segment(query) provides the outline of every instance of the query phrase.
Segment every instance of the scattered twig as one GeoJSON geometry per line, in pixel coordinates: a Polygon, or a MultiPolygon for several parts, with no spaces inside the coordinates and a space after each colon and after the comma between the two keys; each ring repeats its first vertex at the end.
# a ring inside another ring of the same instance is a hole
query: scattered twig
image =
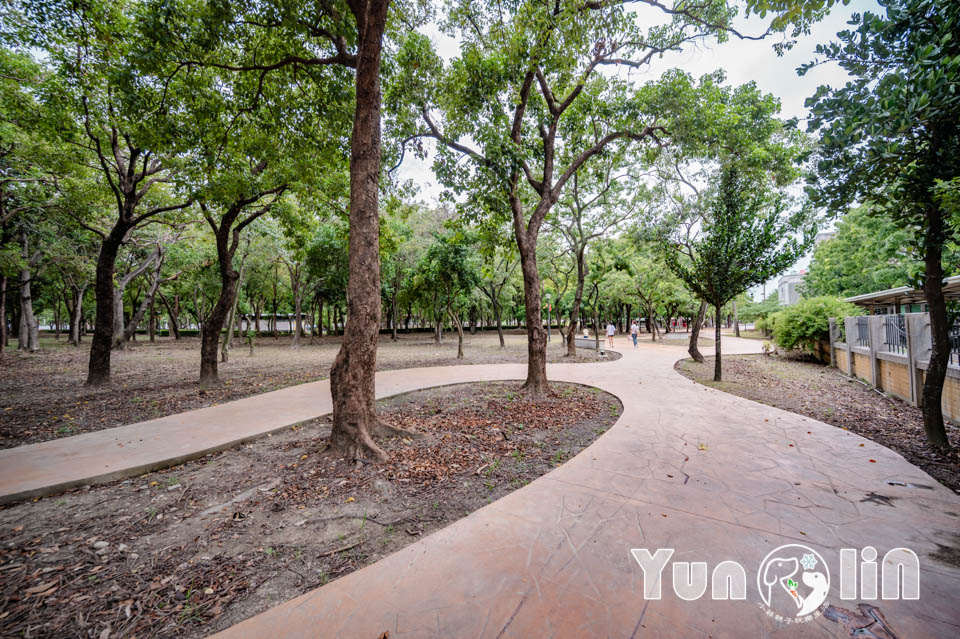
{"type": "Polygon", "coordinates": [[[319,554],[318,557],[328,557],[344,551],[349,550],[361,544],[359,540],[350,544],[319,554]]]}

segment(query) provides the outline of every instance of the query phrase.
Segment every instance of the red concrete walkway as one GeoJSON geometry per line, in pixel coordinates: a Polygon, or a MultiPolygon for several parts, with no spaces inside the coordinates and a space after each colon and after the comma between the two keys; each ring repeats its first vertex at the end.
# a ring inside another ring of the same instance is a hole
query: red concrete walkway
{"type": "MultiPolygon", "coordinates": [[[[857,602],[839,600],[839,549],[873,546],[881,553],[904,545],[920,555],[920,600],[875,602],[899,637],[960,637],[960,569],[955,565],[960,543],[960,498],[892,451],[831,426],[697,385],[672,370],[683,348],[644,344],[614,363],[549,366],[551,379],[591,384],[621,397],[625,410],[616,425],[576,457],[529,485],[385,559],[248,620],[217,636],[229,637],[378,637],[387,630],[391,639],[411,637],[850,637],[838,624],[822,617],[803,624],[787,624],[763,614],[755,574],[765,554],[786,543],[805,544],[823,556],[833,575],[826,602],[853,609],[857,602]],[[743,563],[748,577],[746,601],[711,601],[708,594],[694,603],[674,596],[669,565],[664,573],[662,599],[645,601],[642,574],[629,549],[675,548],[674,561],[707,561],[709,571],[724,559],[743,563]]],[[[74,445],[43,452],[59,483],[128,466],[156,467],[166,459],[217,448],[329,411],[328,386],[320,381],[154,422],[52,442],[74,445]]],[[[460,381],[522,378],[523,365],[413,369],[378,374],[378,396],[460,381]]],[[[0,456],[0,491],[7,494],[18,479],[8,469],[8,461],[34,456],[41,443],[0,456]]],[[[756,352],[759,342],[725,338],[725,352],[756,352]]],[[[34,474],[32,491],[45,481],[34,474]]]]}

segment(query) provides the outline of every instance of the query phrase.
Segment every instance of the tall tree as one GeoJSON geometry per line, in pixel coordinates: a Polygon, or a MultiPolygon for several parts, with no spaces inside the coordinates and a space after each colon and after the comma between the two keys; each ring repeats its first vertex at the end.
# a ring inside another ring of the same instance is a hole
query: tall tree
{"type": "Polygon", "coordinates": [[[90,155],[111,194],[115,209],[113,219],[105,228],[91,223],[87,227],[101,237],[95,282],[96,317],[88,367],[87,383],[96,386],[110,380],[110,358],[115,338],[114,270],[118,252],[133,230],[163,214],[187,208],[192,202],[186,197],[156,196],[173,179],[175,168],[176,115],[183,115],[168,103],[178,87],[168,86],[166,90],[140,73],[131,54],[135,42],[139,4],[131,2],[24,2],[33,27],[32,43],[45,49],[57,71],[43,90],[51,118],[49,130],[56,133],[62,142],[79,146],[90,155]]]}
{"type": "Polygon", "coordinates": [[[869,12],[853,15],[852,28],[838,33],[839,41],[817,47],[818,61],[801,68],[801,73],[824,61],[837,63],[850,74],[851,80],[842,88],[820,87],[807,103],[812,113],[808,128],[822,133],[817,181],[812,185],[816,200],[838,214],[859,199],[912,233],[912,246],[924,262],[923,291],[930,311],[932,350],[922,392],[923,426],[931,446],[949,447],[940,404],[950,351],[949,320],[943,289],[943,245],[957,239],[957,228],[949,223],[948,213],[937,193],[938,186],[952,182],[960,172],[960,9],[958,0],[879,0],[885,15],[869,12]]]}
{"type": "MultiPolygon", "coordinates": [[[[812,242],[816,228],[807,209],[799,208],[790,213],[783,195],[772,190],[765,172],[749,172],[733,163],[722,167],[709,203],[710,210],[698,237],[687,245],[679,245],[679,250],[669,250],[664,253],[668,266],[697,296],[713,305],[716,311],[714,381],[722,381],[721,350],[722,307],[734,297],[784,271],[802,256],[812,242]]],[[[677,243],[678,238],[667,236],[664,241],[677,243]]]]}
{"type": "MultiPolygon", "coordinates": [[[[616,146],[634,143],[664,145],[675,119],[691,112],[690,88],[682,74],[672,74],[640,90],[616,74],[600,74],[601,67],[626,69],[642,67],[656,56],[708,38],[744,37],[730,25],[738,9],[724,2],[667,5],[656,0],[597,2],[570,1],[501,3],[464,0],[453,5],[448,22],[462,39],[460,55],[445,68],[424,37],[411,34],[398,58],[406,76],[399,84],[405,91],[395,104],[409,114],[405,140],[435,139],[441,148],[435,166],[442,183],[485,203],[484,210],[509,215],[521,259],[528,340],[528,369],[524,389],[533,394],[546,393],[546,332],[542,329],[540,284],[535,250],[541,227],[572,176],[590,160],[616,146]],[[665,22],[644,30],[628,7],[638,3],[665,17],[665,22]],[[458,161],[464,156],[473,163],[468,169],[458,161]]],[[[795,34],[821,15],[832,2],[789,2],[765,0],[748,2],[748,13],[774,14],[768,33],[793,25],[795,34]]]]}

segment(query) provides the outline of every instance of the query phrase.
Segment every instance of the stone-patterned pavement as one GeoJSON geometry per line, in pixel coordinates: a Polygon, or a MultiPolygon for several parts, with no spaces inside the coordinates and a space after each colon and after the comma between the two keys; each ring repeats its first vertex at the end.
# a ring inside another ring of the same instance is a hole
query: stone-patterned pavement
{"type": "MultiPolygon", "coordinates": [[[[573,459],[533,483],[378,562],[228,629],[222,637],[379,637],[387,630],[391,639],[414,637],[851,637],[839,624],[822,617],[801,625],[781,622],[763,612],[755,578],[764,555],[782,544],[801,543],[822,554],[833,576],[826,602],[854,610],[858,601],[839,600],[839,548],[875,547],[880,555],[897,546],[913,549],[920,557],[920,599],[875,601],[898,638],[960,637],[960,498],[890,450],[832,426],[700,386],[674,372],[673,363],[684,354],[680,347],[642,344],[640,349],[623,348],[623,358],[613,363],[549,366],[550,379],[590,384],[619,396],[625,409],[615,426],[573,459]],[[711,569],[725,559],[741,562],[748,576],[746,601],[711,601],[708,593],[695,602],[674,596],[669,564],[664,572],[662,599],[645,601],[642,572],[630,553],[630,548],[675,548],[672,561],[704,561],[711,569]]],[[[330,411],[327,382],[317,382],[152,422],[51,442],[67,446],[44,463],[67,468],[49,483],[71,481],[108,463],[114,473],[206,451],[330,411]]],[[[523,365],[411,369],[378,373],[378,396],[462,381],[523,378],[523,365]]],[[[759,342],[724,337],[724,353],[759,351],[759,342]]],[[[18,480],[8,468],[9,458],[0,458],[0,495],[18,480]]],[[[19,448],[22,468],[40,445],[19,448]]],[[[34,491],[44,480],[32,477],[34,491]]]]}

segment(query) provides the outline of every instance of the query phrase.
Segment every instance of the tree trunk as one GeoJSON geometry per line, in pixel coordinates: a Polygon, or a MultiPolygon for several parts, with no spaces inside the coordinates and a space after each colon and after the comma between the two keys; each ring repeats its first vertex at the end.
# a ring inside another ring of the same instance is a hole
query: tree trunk
{"type": "Polygon", "coordinates": [[[150,285],[146,292],[144,299],[142,300],[133,316],[124,330],[122,334],[121,341],[125,341],[129,340],[134,336],[139,325],[143,320],[147,313],[148,309],[152,308],[153,304],[160,282],[162,264],[162,260],[158,260],[150,285]]]}
{"type": "Polygon", "coordinates": [[[931,446],[938,448],[949,448],[949,443],[945,429],[942,411],[942,392],[948,365],[950,350],[949,324],[945,298],[942,288],[943,273],[942,260],[943,227],[944,223],[941,213],[938,209],[929,215],[925,238],[926,249],[925,254],[924,294],[929,310],[931,325],[931,336],[932,348],[922,392],[922,409],[925,433],[931,446]]]}
{"type": "MultiPolygon", "coordinates": [[[[399,312],[397,295],[395,291],[393,297],[391,304],[391,337],[392,341],[398,341],[398,330],[399,312]]],[[[393,290],[396,291],[396,285],[393,290]]]]}
{"type": "Polygon", "coordinates": [[[545,395],[549,390],[546,372],[546,333],[543,328],[541,315],[540,282],[535,253],[536,247],[535,238],[531,239],[528,234],[524,234],[522,243],[518,235],[518,246],[520,250],[521,264],[524,286],[525,314],[528,338],[528,367],[526,380],[522,388],[531,395],[545,395]]]}
{"type": "Polygon", "coordinates": [[[332,447],[352,459],[371,458],[382,462],[387,456],[372,439],[374,434],[392,430],[377,418],[374,405],[376,358],[381,309],[379,247],[379,187],[381,152],[381,108],[380,59],[389,0],[369,0],[364,3],[350,3],[358,24],[358,51],[355,78],[355,112],[351,143],[349,230],[349,267],[347,301],[347,318],[342,345],[331,368],[330,385],[333,404],[332,447]]]}
{"type": "Polygon", "coordinates": [[[302,331],[302,295],[299,290],[299,285],[297,291],[294,296],[295,306],[295,318],[293,324],[293,340],[291,344],[291,348],[299,348],[300,346],[302,331]]]}
{"type": "Polygon", "coordinates": [[[585,281],[586,271],[584,259],[584,253],[585,247],[581,247],[577,254],[577,283],[573,302],[570,313],[570,326],[567,341],[567,357],[576,357],[575,333],[578,327],[581,306],[585,281]]]}
{"type": "Polygon", "coordinates": [[[179,297],[174,295],[174,302],[172,305],[162,294],[160,295],[161,301],[167,310],[170,328],[168,332],[176,341],[180,339],[178,320],[179,316],[179,297]]]}
{"type": "Polygon", "coordinates": [[[220,335],[226,319],[236,294],[236,285],[239,275],[230,265],[226,271],[221,273],[221,292],[216,304],[202,323],[201,340],[201,351],[200,384],[201,388],[208,388],[218,383],[218,350],[220,335]]]}
{"type": "Polygon", "coordinates": [[[152,343],[156,341],[156,328],[157,320],[155,306],[155,295],[151,300],[149,310],[148,330],[149,340],[152,343]]]}
{"type": "Polygon", "coordinates": [[[715,368],[713,381],[718,382],[722,381],[721,360],[721,342],[722,304],[718,303],[716,307],[715,346],[715,368]]]}
{"type": "Polygon", "coordinates": [[[60,327],[60,320],[61,316],[60,311],[60,300],[58,295],[54,307],[54,323],[55,341],[59,341],[61,332],[60,327]]]}
{"type": "Polygon", "coordinates": [[[7,275],[0,273],[0,359],[2,359],[5,353],[7,342],[7,325],[6,306],[7,284],[7,275]]]}
{"type": "Polygon", "coordinates": [[[733,301],[733,317],[735,333],[735,337],[740,337],[740,329],[738,315],[737,307],[735,301],[733,301]]]}
{"type": "Polygon", "coordinates": [[[82,306],[83,298],[88,285],[85,283],[74,291],[75,296],[71,310],[69,343],[75,346],[79,346],[81,336],[83,320],[82,306]]]}
{"type": "Polygon", "coordinates": [[[493,303],[495,317],[500,347],[505,349],[505,342],[502,323],[502,308],[498,301],[493,303]]]}
{"type": "Polygon", "coordinates": [[[117,224],[102,242],[96,269],[95,290],[95,301],[96,305],[94,331],[91,346],[86,384],[94,387],[110,382],[111,352],[113,345],[115,304],[114,295],[114,281],[115,263],[118,251],[127,229],[117,224]]]}
{"type": "Polygon", "coordinates": [[[700,363],[704,363],[704,358],[698,348],[698,341],[701,328],[704,321],[707,307],[707,301],[701,301],[697,316],[691,320],[689,328],[690,338],[688,352],[693,359],[700,363]]]}
{"type": "Polygon", "coordinates": [[[24,263],[20,271],[20,331],[18,337],[18,350],[28,350],[33,353],[39,350],[39,326],[33,311],[31,288],[31,282],[32,278],[30,261],[28,237],[25,231],[21,234],[22,244],[22,258],[24,263]]]}
{"type": "Polygon", "coordinates": [[[447,311],[458,333],[458,346],[457,359],[461,359],[464,357],[463,346],[463,330],[462,323],[458,315],[454,313],[450,307],[448,307],[447,311]]]}

